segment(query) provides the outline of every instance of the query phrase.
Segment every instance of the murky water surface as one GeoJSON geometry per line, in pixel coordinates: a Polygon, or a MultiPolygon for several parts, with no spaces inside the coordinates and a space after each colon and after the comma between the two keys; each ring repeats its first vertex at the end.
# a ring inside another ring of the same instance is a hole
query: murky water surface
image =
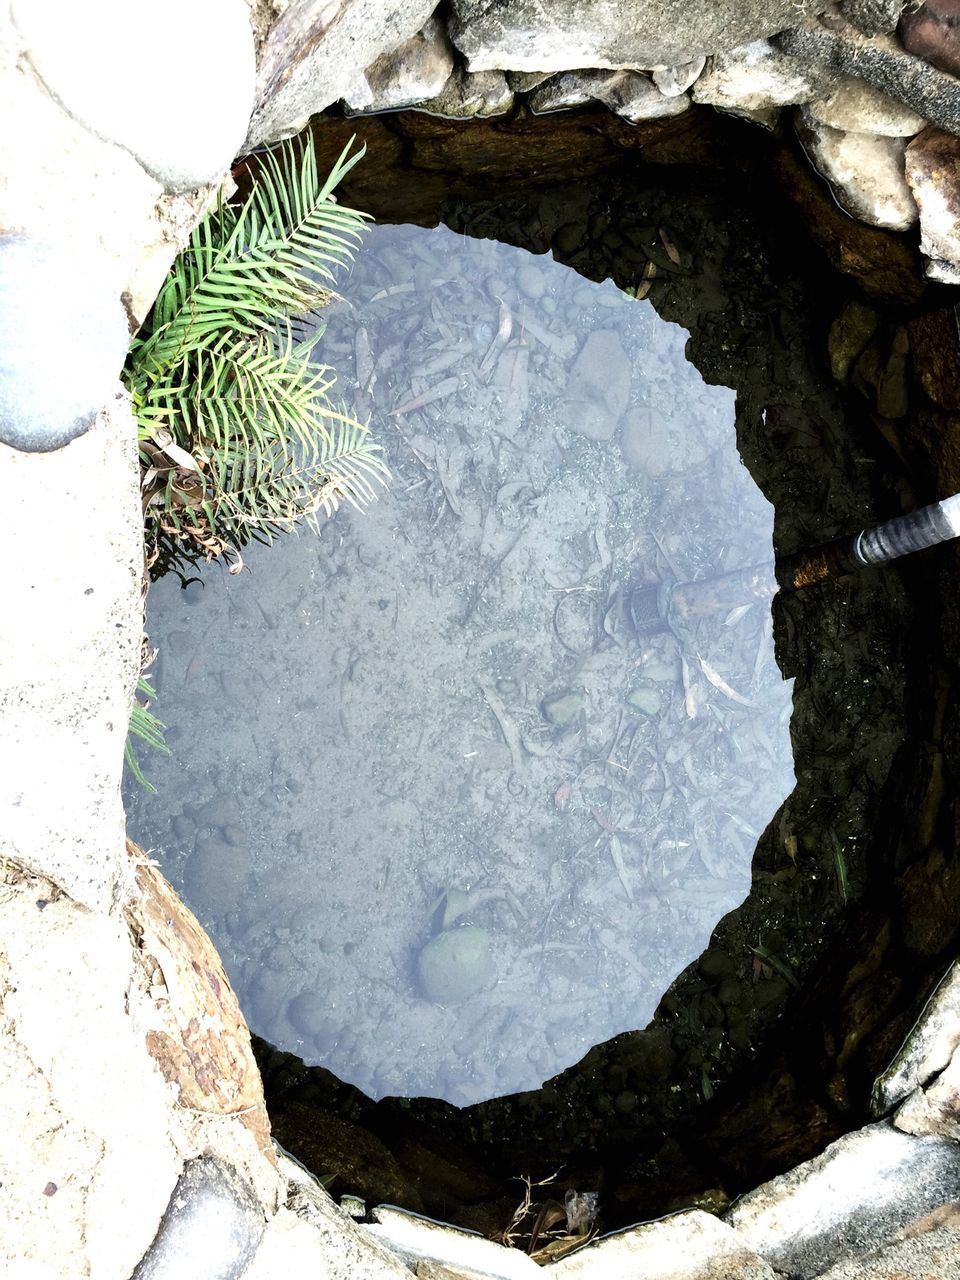
{"type": "Polygon", "coordinates": [[[647,1024],[665,987],[703,949],[718,919],[746,898],[754,843],[794,783],[788,731],[792,692],[774,663],[768,605],[733,606],[688,627],[639,634],[633,622],[644,589],[771,560],[772,510],[738,459],[732,391],[707,385],[684,357],[685,332],[609,284],[595,286],[550,258],[436,229],[376,228],[330,316],[320,351],[337,370],[349,408],[370,421],[394,473],[391,489],[365,516],[341,511],[318,539],[308,534],[246,551],[240,576],[213,565],[185,589],[170,575],[151,589],[149,631],[159,649],[157,714],[171,727],[172,760],[141,756],[158,796],[127,788],[131,834],[155,853],[215,937],[254,1031],[372,1093],[440,1096],[461,1104],[539,1085],[603,1039],[647,1024]]]}

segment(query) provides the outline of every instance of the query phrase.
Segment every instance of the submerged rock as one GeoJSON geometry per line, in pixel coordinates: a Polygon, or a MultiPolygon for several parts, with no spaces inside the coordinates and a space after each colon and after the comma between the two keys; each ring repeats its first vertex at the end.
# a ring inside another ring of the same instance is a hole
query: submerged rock
{"type": "Polygon", "coordinates": [[[543,716],[552,724],[559,727],[567,726],[578,716],[584,705],[584,696],[582,692],[577,691],[557,694],[545,698],[542,704],[543,716]]]}
{"type": "Polygon", "coordinates": [[[592,440],[610,440],[629,402],[631,382],[630,365],[617,332],[613,330],[594,330],[587,338],[572,366],[568,377],[563,408],[566,423],[572,429],[592,440]]]}
{"type": "Polygon", "coordinates": [[[489,986],[495,977],[495,970],[491,935],[480,926],[466,925],[443,931],[429,941],[420,953],[418,960],[418,974],[423,993],[427,999],[440,1004],[459,1003],[489,986]]]}
{"type": "Polygon", "coordinates": [[[797,133],[815,167],[828,182],[839,204],[852,216],[871,225],[901,231],[907,229],[917,221],[917,207],[904,174],[905,139],[866,133],[840,131],[818,122],[804,106],[798,110],[797,133]]]}
{"type": "Polygon", "coordinates": [[[0,236],[0,442],[29,453],[56,450],[86,431],[118,389],[117,380],[125,359],[129,338],[125,312],[93,259],[87,261],[81,253],[22,235],[0,236]],[[51,350],[51,316],[60,336],[54,357],[51,350]]]}

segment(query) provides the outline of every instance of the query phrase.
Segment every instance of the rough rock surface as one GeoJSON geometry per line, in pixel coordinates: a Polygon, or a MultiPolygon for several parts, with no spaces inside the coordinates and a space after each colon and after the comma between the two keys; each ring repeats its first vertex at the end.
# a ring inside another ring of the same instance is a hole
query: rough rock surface
{"type": "Polygon", "coordinates": [[[541,1269],[529,1256],[517,1249],[508,1249],[473,1233],[450,1228],[443,1228],[433,1222],[388,1206],[380,1206],[372,1211],[373,1225],[364,1229],[374,1238],[414,1266],[423,1261],[438,1263],[451,1268],[455,1274],[486,1280],[533,1280],[543,1274],[541,1269]]]}
{"type": "Polygon", "coordinates": [[[174,1189],[156,1237],[134,1271],[131,1280],[175,1280],[184,1275],[202,1275],[207,1280],[240,1280],[259,1246],[264,1227],[264,1214],[251,1190],[235,1172],[212,1157],[202,1157],[186,1163],[174,1189]]]}
{"type": "Polygon", "coordinates": [[[102,274],[98,255],[71,251],[24,235],[0,236],[0,442],[20,450],[37,453],[58,449],[88,429],[114,390],[129,346],[125,311],[102,274]],[[69,340],[57,345],[56,376],[52,376],[50,345],[50,306],[69,340]]]}
{"type": "Polygon", "coordinates": [[[64,5],[58,0],[12,0],[13,20],[29,50],[29,61],[50,93],[72,118],[99,137],[125,148],[170,192],[187,191],[214,180],[226,170],[241,147],[253,102],[255,47],[244,0],[169,0],[159,9],[134,9],[124,0],[93,0],[83,5],[64,5]],[[157,96],[165,84],[173,91],[157,96]]]}
{"type": "Polygon", "coordinates": [[[923,129],[927,123],[920,115],[856,77],[843,77],[832,92],[826,97],[809,102],[806,109],[811,119],[833,129],[895,137],[912,137],[923,129]]]}
{"type": "Polygon", "coordinates": [[[809,69],[859,77],[943,129],[960,133],[960,81],[904,51],[894,37],[881,35],[870,38],[845,25],[829,30],[821,25],[808,25],[783,32],[774,40],[780,49],[804,62],[809,69]]]}
{"type": "Polygon", "coordinates": [[[921,251],[930,258],[926,274],[933,279],[953,284],[960,283],[960,139],[949,133],[931,128],[918,135],[906,148],[906,176],[920,213],[921,251]]]}
{"type": "MultiPolygon", "coordinates": [[[[244,1276],[244,1280],[366,1280],[411,1280],[411,1272],[396,1256],[378,1244],[364,1228],[355,1224],[324,1194],[311,1193],[312,1208],[308,1214],[283,1208],[270,1220],[259,1249],[244,1276]]],[[[290,1162],[284,1162],[284,1168],[297,1168],[290,1162]]]]}
{"type": "Polygon", "coordinates": [[[960,74],[960,3],[956,0],[926,0],[922,5],[909,4],[906,8],[900,21],[898,32],[902,43],[909,52],[953,76],[960,74]]]}
{"type": "Polygon", "coordinates": [[[939,1075],[924,1089],[917,1089],[905,1100],[894,1115],[893,1122],[901,1131],[913,1134],[940,1134],[955,1139],[960,1139],[960,1051],[955,1051],[951,1060],[939,1075]]]}
{"type": "Polygon", "coordinates": [[[463,67],[457,67],[447,81],[440,93],[431,99],[418,103],[415,110],[446,118],[483,118],[506,114],[513,106],[513,93],[508,84],[504,73],[500,71],[486,71],[473,74],[466,72],[463,67]]]}
{"type": "Polygon", "coordinates": [[[870,225],[905,231],[917,221],[917,207],[903,171],[905,143],[902,138],[838,130],[818,122],[803,106],[798,111],[797,132],[811,161],[828,183],[841,206],[854,217],[870,225]]]}
{"type": "Polygon", "coordinates": [[[864,34],[871,36],[893,31],[907,0],[840,0],[839,8],[846,20],[864,34]]]}
{"type": "Polygon", "coordinates": [[[694,86],[692,92],[695,101],[739,114],[804,102],[828,92],[835,84],[835,77],[816,66],[808,67],[803,61],[784,54],[767,40],[758,40],[710,59],[706,69],[694,86]]]}
{"type": "Polygon", "coordinates": [[[436,6],[434,0],[296,0],[291,0],[269,33],[258,64],[255,108],[249,127],[245,151],[295,133],[306,124],[309,117],[343,97],[360,110],[372,103],[372,95],[361,71],[420,31],[436,6]]]}
{"type": "Polygon", "coordinates": [[[916,1089],[920,1088],[946,1067],[960,1043],[960,964],[954,964],[931,996],[920,1018],[890,1066],[877,1080],[874,1086],[871,1107],[876,1116],[884,1115],[916,1089]]]}
{"type": "Polygon", "coordinates": [[[395,109],[421,102],[440,94],[454,69],[454,55],[445,28],[436,17],[431,17],[421,30],[394,49],[384,53],[362,73],[369,93],[360,95],[365,101],[357,103],[347,99],[348,109],[375,112],[395,109]]]}
{"type": "Polygon", "coordinates": [[[705,56],[700,56],[691,61],[675,66],[653,69],[652,80],[657,87],[665,96],[672,97],[685,93],[695,82],[703,71],[706,61],[705,56]]]}
{"type": "Polygon", "coordinates": [[[595,100],[631,123],[677,115],[689,108],[690,102],[685,93],[666,95],[645,75],[630,71],[581,70],[563,73],[547,80],[530,95],[527,105],[535,115],[580,106],[595,100]]]}
{"type": "Polygon", "coordinates": [[[890,1242],[858,1259],[842,1261],[824,1273],[818,1280],[942,1280],[960,1274],[960,1227],[955,1206],[948,1206],[945,1210],[935,1211],[913,1231],[900,1233],[890,1242]]]}
{"type": "Polygon", "coordinates": [[[919,1138],[901,1134],[888,1123],[880,1123],[850,1134],[830,1145],[823,1154],[744,1196],[726,1215],[726,1221],[736,1230],[744,1246],[760,1254],[781,1270],[816,1275],[846,1257],[855,1257],[879,1246],[896,1232],[915,1224],[936,1208],[960,1197],[960,1146],[945,1138],[919,1138]]]}

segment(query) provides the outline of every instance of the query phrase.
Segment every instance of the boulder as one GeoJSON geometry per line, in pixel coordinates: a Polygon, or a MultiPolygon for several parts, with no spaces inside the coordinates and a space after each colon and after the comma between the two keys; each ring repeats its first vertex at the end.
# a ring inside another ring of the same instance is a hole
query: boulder
{"type": "Polygon", "coordinates": [[[905,156],[906,176],[919,211],[921,239],[920,249],[929,259],[925,272],[930,278],[952,284],[960,283],[960,138],[942,130],[931,128],[918,135],[907,147],[905,156]]]}
{"type": "Polygon", "coordinates": [[[870,225],[903,231],[917,222],[917,207],[904,174],[905,139],[867,133],[847,132],[822,124],[803,106],[797,112],[797,132],[812,163],[829,184],[839,204],[852,216],[870,225]]]}
{"type": "Polygon", "coordinates": [[[895,137],[912,137],[926,127],[926,121],[913,110],[856,77],[844,76],[827,96],[808,102],[806,110],[811,120],[833,129],[895,137]]]}
{"type": "Polygon", "coordinates": [[[399,109],[437,96],[444,88],[454,69],[454,54],[445,29],[436,17],[431,17],[422,29],[395,49],[383,54],[362,73],[367,89],[362,104],[348,99],[346,104],[349,111],[376,112],[399,109]]]}
{"type": "Polygon", "coordinates": [[[418,103],[414,109],[429,114],[450,119],[485,118],[507,114],[513,105],[513,94],[502,71],[494,70],[470,74],[462,67],[457,67],[450,76],[439,94],[429,100],[418,103]]]}
{"type": "Polygon", "coordinates": [[[629,402],[631,386],[630,364],[615,330],[596,330],[589,334],[571,368],[568,377],[563,408],[565,423],[573,430],[593,440],[610,440],[629,402]]]}
{"type": "Polygon", "coordinates": [[[71,118],[94,134],[127,150],[169,192],[187,191],[219,179],[241,149],[253,105],[255,65],[253,39],[247,5],[241,0],[168,0],[160,7],[132,7],[124,0],[90,0],[82,5],[65,5],[59,0],[12,0],[13,21],[29,51],[30,62],[51,95],[71,118]]]}
{"type": "Polygon", "coordinates": [[[803,16],[823,8],[816,0],[717,0],[709,6],[693,6],[683,0],[636,0],[627,6],[620,0],[512,0],[505,4],[490,4],[488,0],[452,0],[449,29],[454,43],[467,58],[471,70],[567,71],[579,68],[636,69],[676,66],[706,55],[733,48],[796,24],[803,16]]]}
{"type": "Polygon", "coordinates": [[[802,103],[830,92],[836,77],[818,67],[809,67],[802,61],[783,53],[767,40],[759,40],[711,58],[692,90],[694,100],[736,114],[767,111],[786,105],[802,103]]]}
{"type": "Polygon", "coordinates": [[[529,108],[535,115],[580,106],[595,100],[631,123],[677,115],[688,109],[691,103],[685,94],[669,96],[661,92],[648,76],[632,71],[583,70],[564,73],[551,78],[534,91],[528,100],[529,108]]]}

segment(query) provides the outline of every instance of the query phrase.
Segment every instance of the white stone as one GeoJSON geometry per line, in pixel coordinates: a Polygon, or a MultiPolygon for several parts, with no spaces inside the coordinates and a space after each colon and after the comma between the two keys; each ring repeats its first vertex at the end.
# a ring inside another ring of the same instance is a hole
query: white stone
{"type": "Polygon", "coordinates": [[[542,1269],[521,1251],[504,1247],[473,1233],[461,1230],[387,1206],[380,1206],[372,1211],[374,1225],[363,1228],[381,1244],[386,1246],[412,1264],[420,1260],[438,1263],[456,1270],[466,1280],[532,1280],[543,1275],[542,1269]]]}
{"type": "Polygon", "coordinates": [[[799,60],[782,53],[766,40],[759,40],[710,58],[706,69],[693,86],[692,93],[695,102],[716,106],[721,110],[755,112],[808,101],[823,94],[833,83],[832,77],[815,68],[808,68],[799,60]]]}
{"type": "Polygon", "coordinates": [[[960,1139],[960,1050],[957,1050],[941,1073],[924,1089],[916,1089],[903,1103],[894,1115],[893,1122],[898,1129],[911,1134],[940,1134],[955,1139],[960,1139]]]}
{"type": "Polygon", "coordinates": [[[400,1260],[378,1246],[366,1233],[331,1204],[332,1215],[325,1226],[305,1221],[284,1207],[269,1221],[258,1251],[244,1275],[243,1280],[411,1280],[411,1272],[400,1260]]]}
{"type": "Polygon", "coordinates": [[[904,173],[905,139],[862,133],[848,133],[817,123],[805,107],[800,107],[797,124],[798,134],[812,163],[829,184],[839,204],[852,216],[870,225],[896,230],[908,230],[917,220],[917,206],[904,173]]]}
{"type": "Polygon", "coordinates": [[[926,126],[924,118],[904,105],[859,78],[846,75],[826,97],[812,100],[807,106],[808,117],[817,123],[834,129],[896,137],[912,137],[926,126]]]}
{"type": "Polygon", "coordinates": [[[844,1257],[864,1254],[900,1229],[922,1219],[930,1210],[960,1197],[960,1145],[945,1138],[908,1136],[884,1121],[843,1137],[814,1159],[748,1193],[728,1211],[725,1220],[736,1231],[744,1247],[753,1250],[781,1270],[814,1276],[844,1257]]]}
{"type": "Polygon", "coordinates": [[[558,1280],[709,1280],[709,1276],[718,1275],[735,1280],[737,1264],[742,1262],[752,1280],[774,1280],[774,1271],[745,1248],[736,1233],[714,1216],[693,1209],[656,1222],[645,1224],[602,1239],[551,1267],[549,1273],[558,1280]]]}
{"type": "Polygon", "coordinates": [[[453,50],[443,25],[433,16],[418,33],[392,51],[382,55],[364,71],[363,80],[367,91],[360,102],[353,92],[346,94],[345,100],[349,110],[377,112],[398,109],[434,97],[440,93],[453,71],[454,61],[453,50]]]}
{"type": "Polygon", "coordinates": [[[241,148],[253,106],[255,68],[253,38],[244,0],[165,0],[162,5],[131,4],[129,0],[88,0],[83,4],[64,4],[62,0],[12,0],[13,20],[28,49],[29,61],[53,96],[73,119],[98,136],[127,149],[168,191],[185,191],[213,181],[227,169],[241,148]]]}
{"type": "Polygon", "coordinates": [[[674,66],[652,69],[652,81],[664,96],[673,97],[685,93],[696,81],[704,69],[706,62],[705,56],[700,56],[692,61],[674,66]]]}
{"type": "Polygon", "coordinates": [[[925,272],[930,278],[948,283],[960,283],[960,185],[956,180],[959,142],[955,136],[931,130],[920,135],[906,149],[906,175],[920,214],[920,250],[930,260],[925,272]]]}
{"type": "Polygon", "coordinates": [[[269,32],[257,64],[256,103],[245,146],[247,151],[297,133],[312,116],[342,98],[362,108],[370,105],[362,101],[362,72],[383,54],[395,49],[422,29],[436,7],[436,0],[354,0],[350,3],[338,3],[333,0],[290,0],[269,32]]]}
{"type": "Polygon", "coordinates": [[[876,1116],[884,1115],[916,1089],[923,1087],[949,1063],[960,1043],[960,963],[953,963],[929,999],[918,1020],[891,1064],[875,1083],[870,1107],[876,1116]]]}

